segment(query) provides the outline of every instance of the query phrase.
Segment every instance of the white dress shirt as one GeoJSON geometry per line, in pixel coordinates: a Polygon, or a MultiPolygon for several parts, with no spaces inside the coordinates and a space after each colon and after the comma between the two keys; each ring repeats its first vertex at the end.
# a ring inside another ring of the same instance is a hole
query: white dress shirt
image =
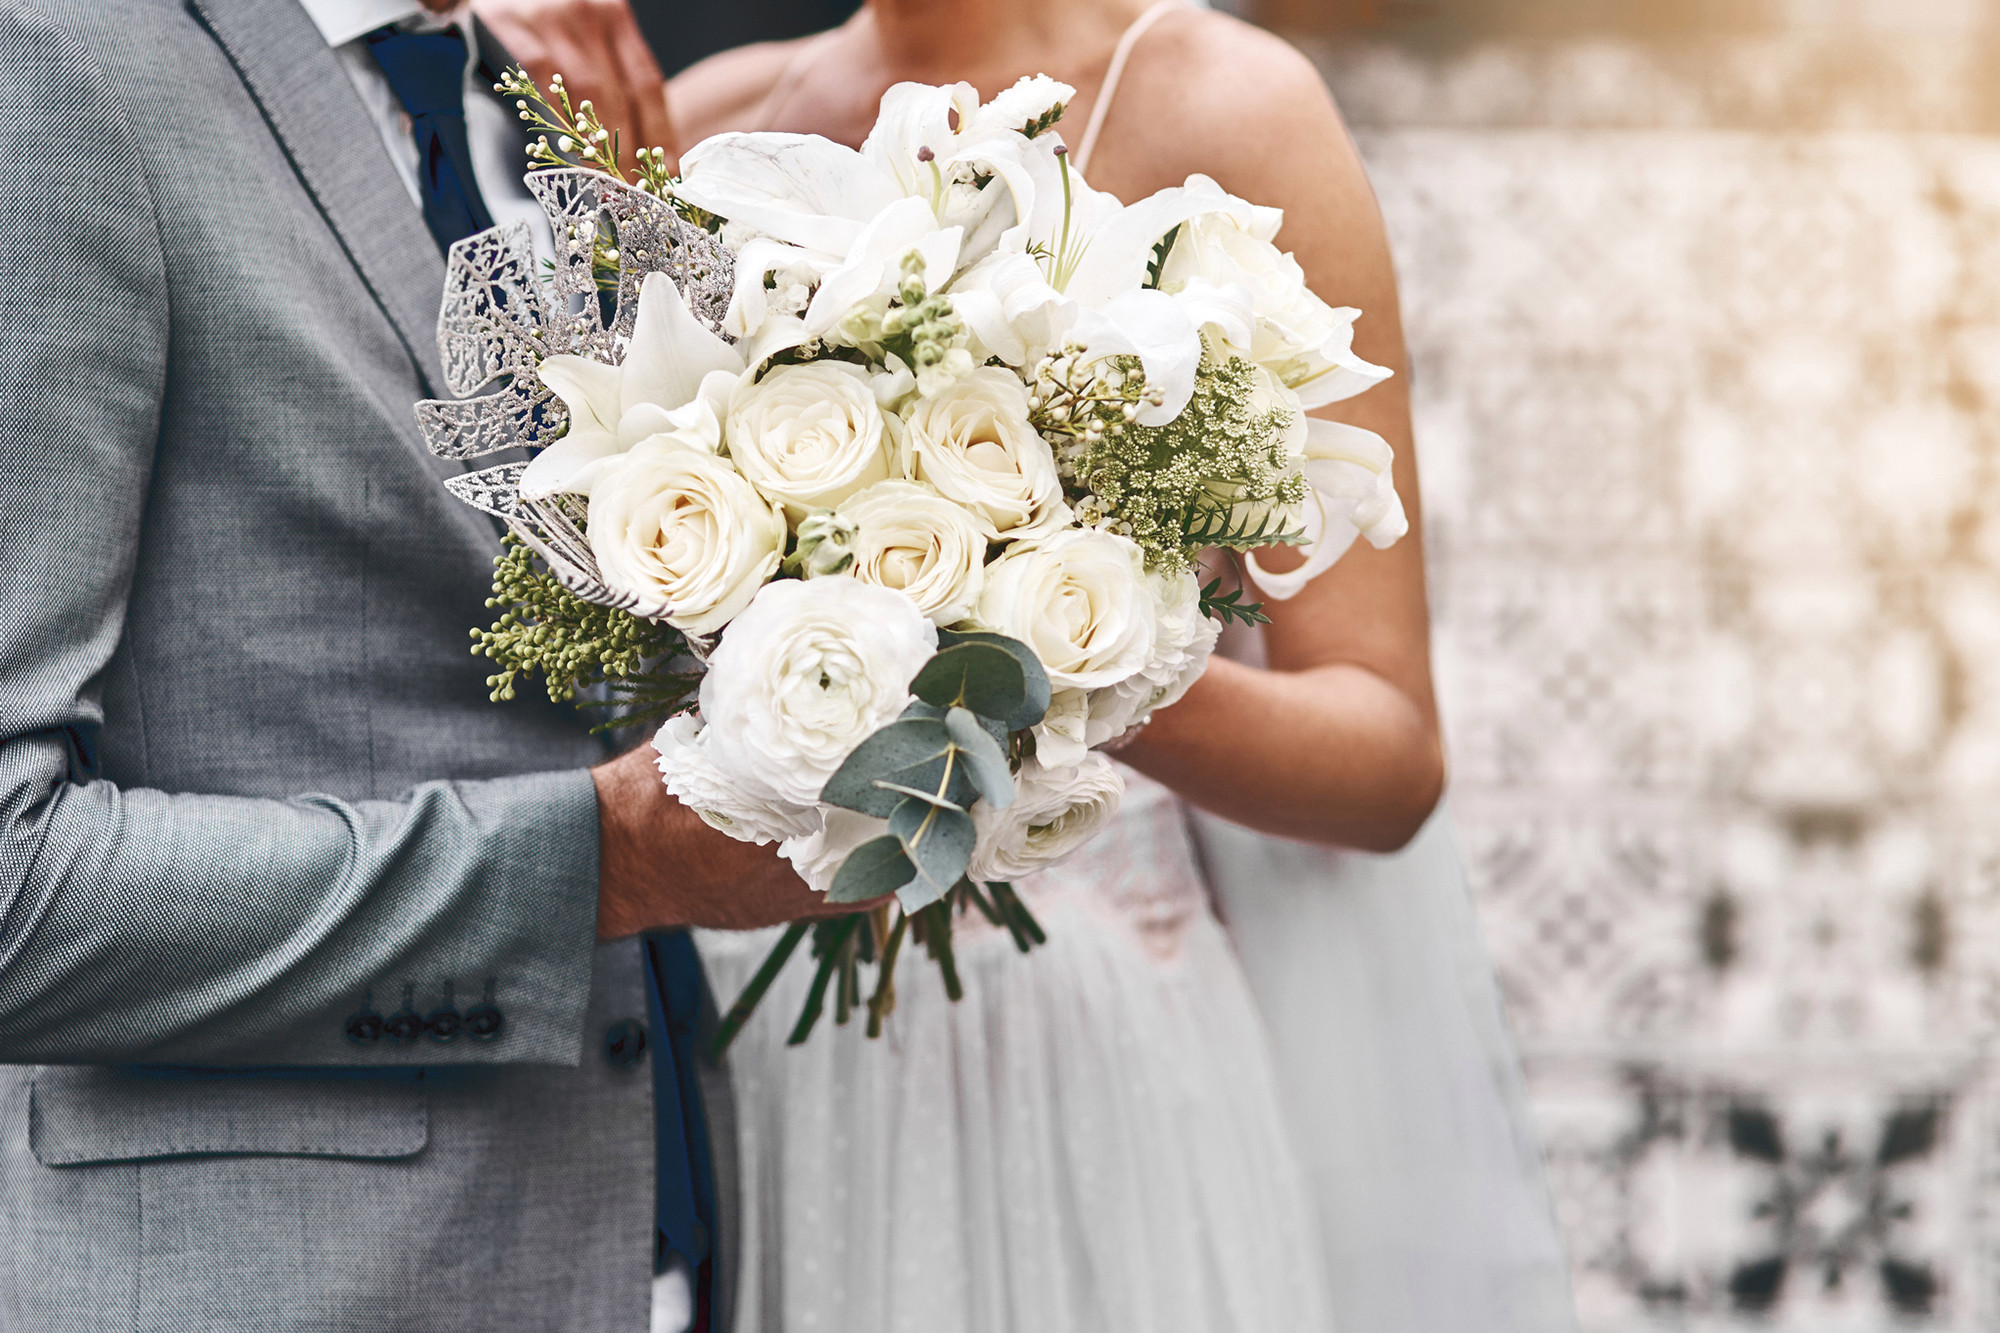
{"type": "MultiPolygon", "coordinates": [[[[304,8],[335,53],[371,115],[413,201],[421,208],[419,157],[410,119],[363,39],[365,34],[388,24],[406,24],[413,30],[439,28],[455,20],[467,38],[468,56],[463,97],[468,140],[477,186],[496,224],[528,220],[541,258],[554,256],[546,216],[522,183],[527,164],[521,150],[521,131],[513,110],[495,96],[476,71],[480,60],[474,29],[464,9],[445,16],[434,15],[417,0],[300,0],[304,8]]],[[[650,1333],[685,1333],[695,1317],[692,1286],[687,1268],[677,1260],[653,1284],[650,1333]]]]}
{"type": "Polygon", "coordinates": [[[468,54],[463,97],[468,143],[477,186],[495,223],[529,222],[540,257],[553,258],[545,214],[521,182],[527,165],[522,149],[522,129],[513,110],[499,99],[478,73],[480,57],[468,11],[436,16],[417,0],[300,0],[304,8],[335,53],[371,115],[413,201],[423,204],[418,174],[419,151],[413,137],[411,121],[362,37],[384,25],[402,24],[416,31],[439,28],[456,21],[467,40],[468,54]]]}

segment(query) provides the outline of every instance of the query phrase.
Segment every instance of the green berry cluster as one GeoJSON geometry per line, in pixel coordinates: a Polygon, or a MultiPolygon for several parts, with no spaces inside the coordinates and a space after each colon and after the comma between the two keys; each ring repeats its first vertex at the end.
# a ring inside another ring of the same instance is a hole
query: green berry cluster
{"type": "Polygon", "coordinates": [[[583,600],[561,584],[511,532],[495,561],[494,590],[486,605],[503,611],[490,629],[472,629],[472,653],[492,659],[501,669],[486,679],[494,702],[513,700],[521,676],[541,673],[551,702],[576,701],[578,691],[605,684],[608,696],[602,701],[584,700],[582,705],[619,709],[610,726],[631,726],[663,720],[691,705],[700,673],[672,671],[667,665],[687,651],[684,637],[670,626],[583,600]]]}
{"type": "Polygon", "coordinates": [[[967,329],[946,294],[930,292],[923,278],[921,257],[913,249],[902,261],[903,276],[886,307],[864,305],[848,317],[841,329],[847,341],[875,361],[886,362],[891,355],[899,359],[915,373],[924,392],[931,393],[972,368],[967,329]]]}

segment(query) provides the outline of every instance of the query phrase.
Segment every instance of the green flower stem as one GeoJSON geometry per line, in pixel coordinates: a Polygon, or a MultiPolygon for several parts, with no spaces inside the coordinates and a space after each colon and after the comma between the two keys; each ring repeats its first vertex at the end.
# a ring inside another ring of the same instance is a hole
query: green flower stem
{"type": "Polygon", "coordinates": [[[968,879],[962,879],[957,886],[961,904],[970,903],[992,926],[999,927],[1005,924],[999,913],[975,883],[968,879]]]}
{"type": "Polygon", "coordinates": [[[853,1009],[862,1002],[857,957],[860,939],[868,932],[856,929],[843,944],[840,955],[841,960],[837,987],[835,1020],[837,1026],[845,1026],[851,1018],[853,1009]]]}
{"type": "Polygon", "coordinates": [[[909,915],[899,912],[883,949],[875,993],[869,1002],[868,1037],[875,1038],[880,1036],[884,1020],[895,1007],[894,974],[900,949],[909,924],[909,915]]]}
{"type": "Polygon", "coordinates": [[[1046,935],[1009,882],[989,882],[987,886],[997,909],[1003,914],[1021,952],[1028,952],[1033,946],[1047,944],[1046,935]]]}
{"type": "Polygon", "coordinates": [[[820,923],[825,932],[816,942],[824,946],[819,952],[819,965],[807,999],[788,1041],[789,1046],[805,1043],[823,1013],[827,988],[840,964],[841,949],[852,934],[860,918],[858,914],[851,914],[836,921],[820,923]]]}
{"type": "Polygon", "coordinates": [[[943,900],[924,909],[923,915],[928,918],[925,943],[930,955],[939,967],[948,998],[955,1003],[963,998],[963,987],[957,970],[953,940],[953,925],[949,900],[943,900]]]}
{"type": "Polygon", "coordinates": [[[793,922],[769,952],[756,973],[719,1024],[712,1048],[715,1058],[720,1059],[743,1028],[811,926],[806,922],[793,922]]]}

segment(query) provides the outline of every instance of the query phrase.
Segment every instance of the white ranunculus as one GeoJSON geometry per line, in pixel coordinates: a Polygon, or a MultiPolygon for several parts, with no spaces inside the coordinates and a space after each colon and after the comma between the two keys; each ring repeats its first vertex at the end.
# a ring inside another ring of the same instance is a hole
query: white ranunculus
{"type": "Polygon", "coordinates": [[[632,338],[622,362],[615,366],[573,354],[552,355],[541,362],[538,375],[569,409],[568,432],[530,461],[519,482],[522,496],[535,499],[561,492],[589,492],[598,470],[642,441],[666,434],[693,448],[714,451],[720,439],[720,413],[746,363],[741,353],[700,324],[687,308],[671,279],[658,272],[649,274],[642,285],[632,338]]]}
{"type": "Polygon", "coordinates": [[[986,801],[972,808],[980,832],[970,872],[975,880],[1013,880],[1045,870],[1084,845],[1117,814],[1124,792],[1124,783],[1116,768],[1102,755],[1092,751],[1073,765],[1050,768],[1031,758],[1018,775],[1016,800],[1004,810],[993,810],[986,801]]]}
{"type": "Polygon", "coordinates": [[[986,583],[974,619],[985,627],[1027,643],[1044,666],[1054,690],[1095,689],[1121,682],[1141,671],[1151,659],[1156,636],[1156,599],[1148,587],[1140,547],[1125,537],[1094,529],[1067,529],[1033,543],[1015,544],[986,569],[986,583]]]}
{"type": "Polygon", "coordinates": [[[787,525],[776,506],[760,495],[726,459],[662,435],[601,463],[592,480],[587,536],[606,586],[636,599],[635,614],[661,618],[697,636],[719,630],[746,607],[782,561],[787,525]]]}
{"type": "Polygon", "coordinates": [[[811,508],[828,508],[891,474],[891,452],[887,426],[865,368],[842,360],[773,367],[760,381],[739,383],[729,405],[726,435],[729,456],[744,476],[766,496],[782,504],[795,522],[811,508]]]}
{"type": "Polygon", "coordinates": [[[824,806],[815,812],[820,824],[809,833],[784,840],[777,849],[812,890],[823,893],[830,888],[840,868],[853,850],[863,843],[888,832],[887,820],[869,816],[840,807],[824,806]]]}
{"type": "Polygon", "coordinates": [[[656,765],[669,792],[713,827],[741,841],[763,844],[808,837],[821,828],[819,812],[812,807],[777,801],[749,791],[725,776],[708,757],[702,723],[694,714],[682,714],[668,720],[655,736],[656,765]]]}
{"type": "Polygon", "coordinates": [[[1247,293],[1256,321],[1248,345],[1233,344],[1227,349],[1267,367],[1311,408],[1358,394],[1389,376],[1389,371],[1362,360],[1352,352],[1353,325],[1359,310],[1331,307],[1310,290],[1297,260],[1272,243],[1282,221],[1281,210],[1251,205],[1228,194],[1207,177],[1193,175],[1183,189],[1213,206],[1188,218],[1177,235],[1160,276],[1160,289],[1171,294],[1186,294],[1206,304],[1232,288],[1247,293]]]}
{"type": "Polygon", "coordinates": [[[934,397],[919,397],[906,408],[904,441],[911,473],[975,514],[988,538],[1023,539],[1056,529],[1069,521],[1053,451],[1028,421],[1027,392],[1017,377],[998,367],[980,367],[934,397]]]}
{"type": "Polygon", "coordinates": [[[823,786],[859,743],[897,717],[910,701],[909,683],[936,650],[936,629],[904,595],[842,575],[805,580],[781,580],[767,585],[731,625],[712,655],[699,692],[709,755],[724,774],[747,789],[805,806],[817,802],[823,786]]]}
{"type": "Polygon", "coordinates": [[[1078,688],[1052,690],[1051,702],[1042,719],[1033,729],[1037,753],[1047,766],[1059,768],[1072,766],[1082,762],[1090,747],[1088,739],[1094,698],[1111,695],[1115,687],[1108,686],[1095,691],[1078,688]]]}
{"type": "Polygon", "coordinates": [[[844,502],[836,512],[856,529],[848,544],[854,560],[847,572],[861,581],[901,592],[933,623],[946,627],[970,616],[983,586],[987,541],[979,523],[968,510],[923,483],[889,480],[879,482],[844,502]]]}

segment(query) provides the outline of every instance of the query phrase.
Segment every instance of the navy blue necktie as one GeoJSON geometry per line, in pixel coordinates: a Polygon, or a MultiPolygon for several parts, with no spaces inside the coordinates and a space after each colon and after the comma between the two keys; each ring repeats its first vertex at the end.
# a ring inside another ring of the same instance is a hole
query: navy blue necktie
{"type": "Polygon", "coordinates": [[[458,240],[494,225],[480,194],[471,159],[463,103],[463,85],[468,55],[467,42],[455,27],[428,33],[403,32],[386,26],[365,34],[367,45],[412,122],[412,132],[418,151],[418,177],[425,220],[442,251],[458,240]]]}

